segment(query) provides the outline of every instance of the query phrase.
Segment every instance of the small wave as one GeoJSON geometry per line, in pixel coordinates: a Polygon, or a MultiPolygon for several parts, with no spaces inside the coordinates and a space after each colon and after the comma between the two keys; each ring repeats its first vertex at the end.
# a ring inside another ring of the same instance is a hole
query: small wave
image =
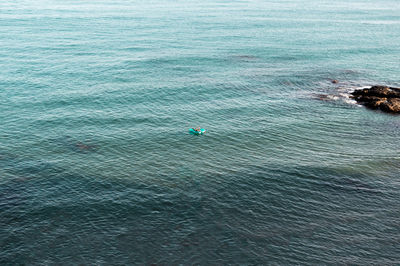
{"type": "Polygon", "coordinates": [[[336,88],[334,92],[332,93],[327,92],[319,93],[312,93],[313,97],[320,100],[325,101],[343,102],[344,103],[349,105],[360,106],[351,96],[351,93],[358,89],[362,89],[372,87],[370,86],[341,86],[337,88],[336,88]]]}
{"type": "Polygon", "coordinates": [[[319,100],[331,102],[342,102],[350,105],[354,105],[358,106],[357,102],[354,99],[350,98],[350,94],[348,93],[341,93],[337,94],[313,94],[313,97],[319,100]]]}

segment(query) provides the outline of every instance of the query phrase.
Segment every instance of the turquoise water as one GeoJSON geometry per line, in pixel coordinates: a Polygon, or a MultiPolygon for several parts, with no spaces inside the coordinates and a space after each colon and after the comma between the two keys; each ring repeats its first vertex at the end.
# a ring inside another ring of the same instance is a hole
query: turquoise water
{"type": "Polygon", "coordinates": [[[400,86],[400,3],[394,0],[320,1],[313,0],[259,1],[158,1],[78,1],[72,0],[6,1],[0,2],[0,265],[116,264],[205,265],[238,264],[400,264],[400,204],[400,117],[361,108],[348,98],[348,93],[355,88],[380,84],[400,86]],[[207,129],[207,136],[188,135],[188,129],[197,125],[207,129]]]}

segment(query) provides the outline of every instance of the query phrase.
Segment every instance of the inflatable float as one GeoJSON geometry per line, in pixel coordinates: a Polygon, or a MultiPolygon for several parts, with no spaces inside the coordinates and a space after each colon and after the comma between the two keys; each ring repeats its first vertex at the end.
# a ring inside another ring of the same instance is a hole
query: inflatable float
{"type": "Polygon", "coordinates": [[[200,131],[196,131],[195,129],[191,128],[190,127],[189,132],[190,134],[197,135],[202,135],[206,133],[206,130],[202,128],[201,127],[200,131]]]}

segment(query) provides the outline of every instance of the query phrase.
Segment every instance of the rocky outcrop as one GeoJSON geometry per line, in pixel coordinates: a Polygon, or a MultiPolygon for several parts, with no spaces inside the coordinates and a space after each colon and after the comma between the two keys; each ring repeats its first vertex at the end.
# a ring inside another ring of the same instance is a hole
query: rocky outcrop
{"type": "Polygon", "coordinates": [[[359,103],[369,108],[374,109],[379,109],[385,112],[392,113],[400,113],[400,88],[389,87],[385,86],[372,86],[371,88],[367,88],[353,91],[351,96],[359,103]]]}

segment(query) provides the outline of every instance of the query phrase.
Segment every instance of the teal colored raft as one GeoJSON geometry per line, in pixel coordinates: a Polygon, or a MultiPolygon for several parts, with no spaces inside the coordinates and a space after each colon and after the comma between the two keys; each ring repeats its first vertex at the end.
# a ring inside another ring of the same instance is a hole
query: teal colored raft
{"type": "Polygon", "coordinates": [[[200,131],[196,131],[195,129],[191,128],[190,127],[189,132],[190,134],[197,135],[202,135],[206,133],[206,130],[202,128],[201,127],[200,131]]]}

